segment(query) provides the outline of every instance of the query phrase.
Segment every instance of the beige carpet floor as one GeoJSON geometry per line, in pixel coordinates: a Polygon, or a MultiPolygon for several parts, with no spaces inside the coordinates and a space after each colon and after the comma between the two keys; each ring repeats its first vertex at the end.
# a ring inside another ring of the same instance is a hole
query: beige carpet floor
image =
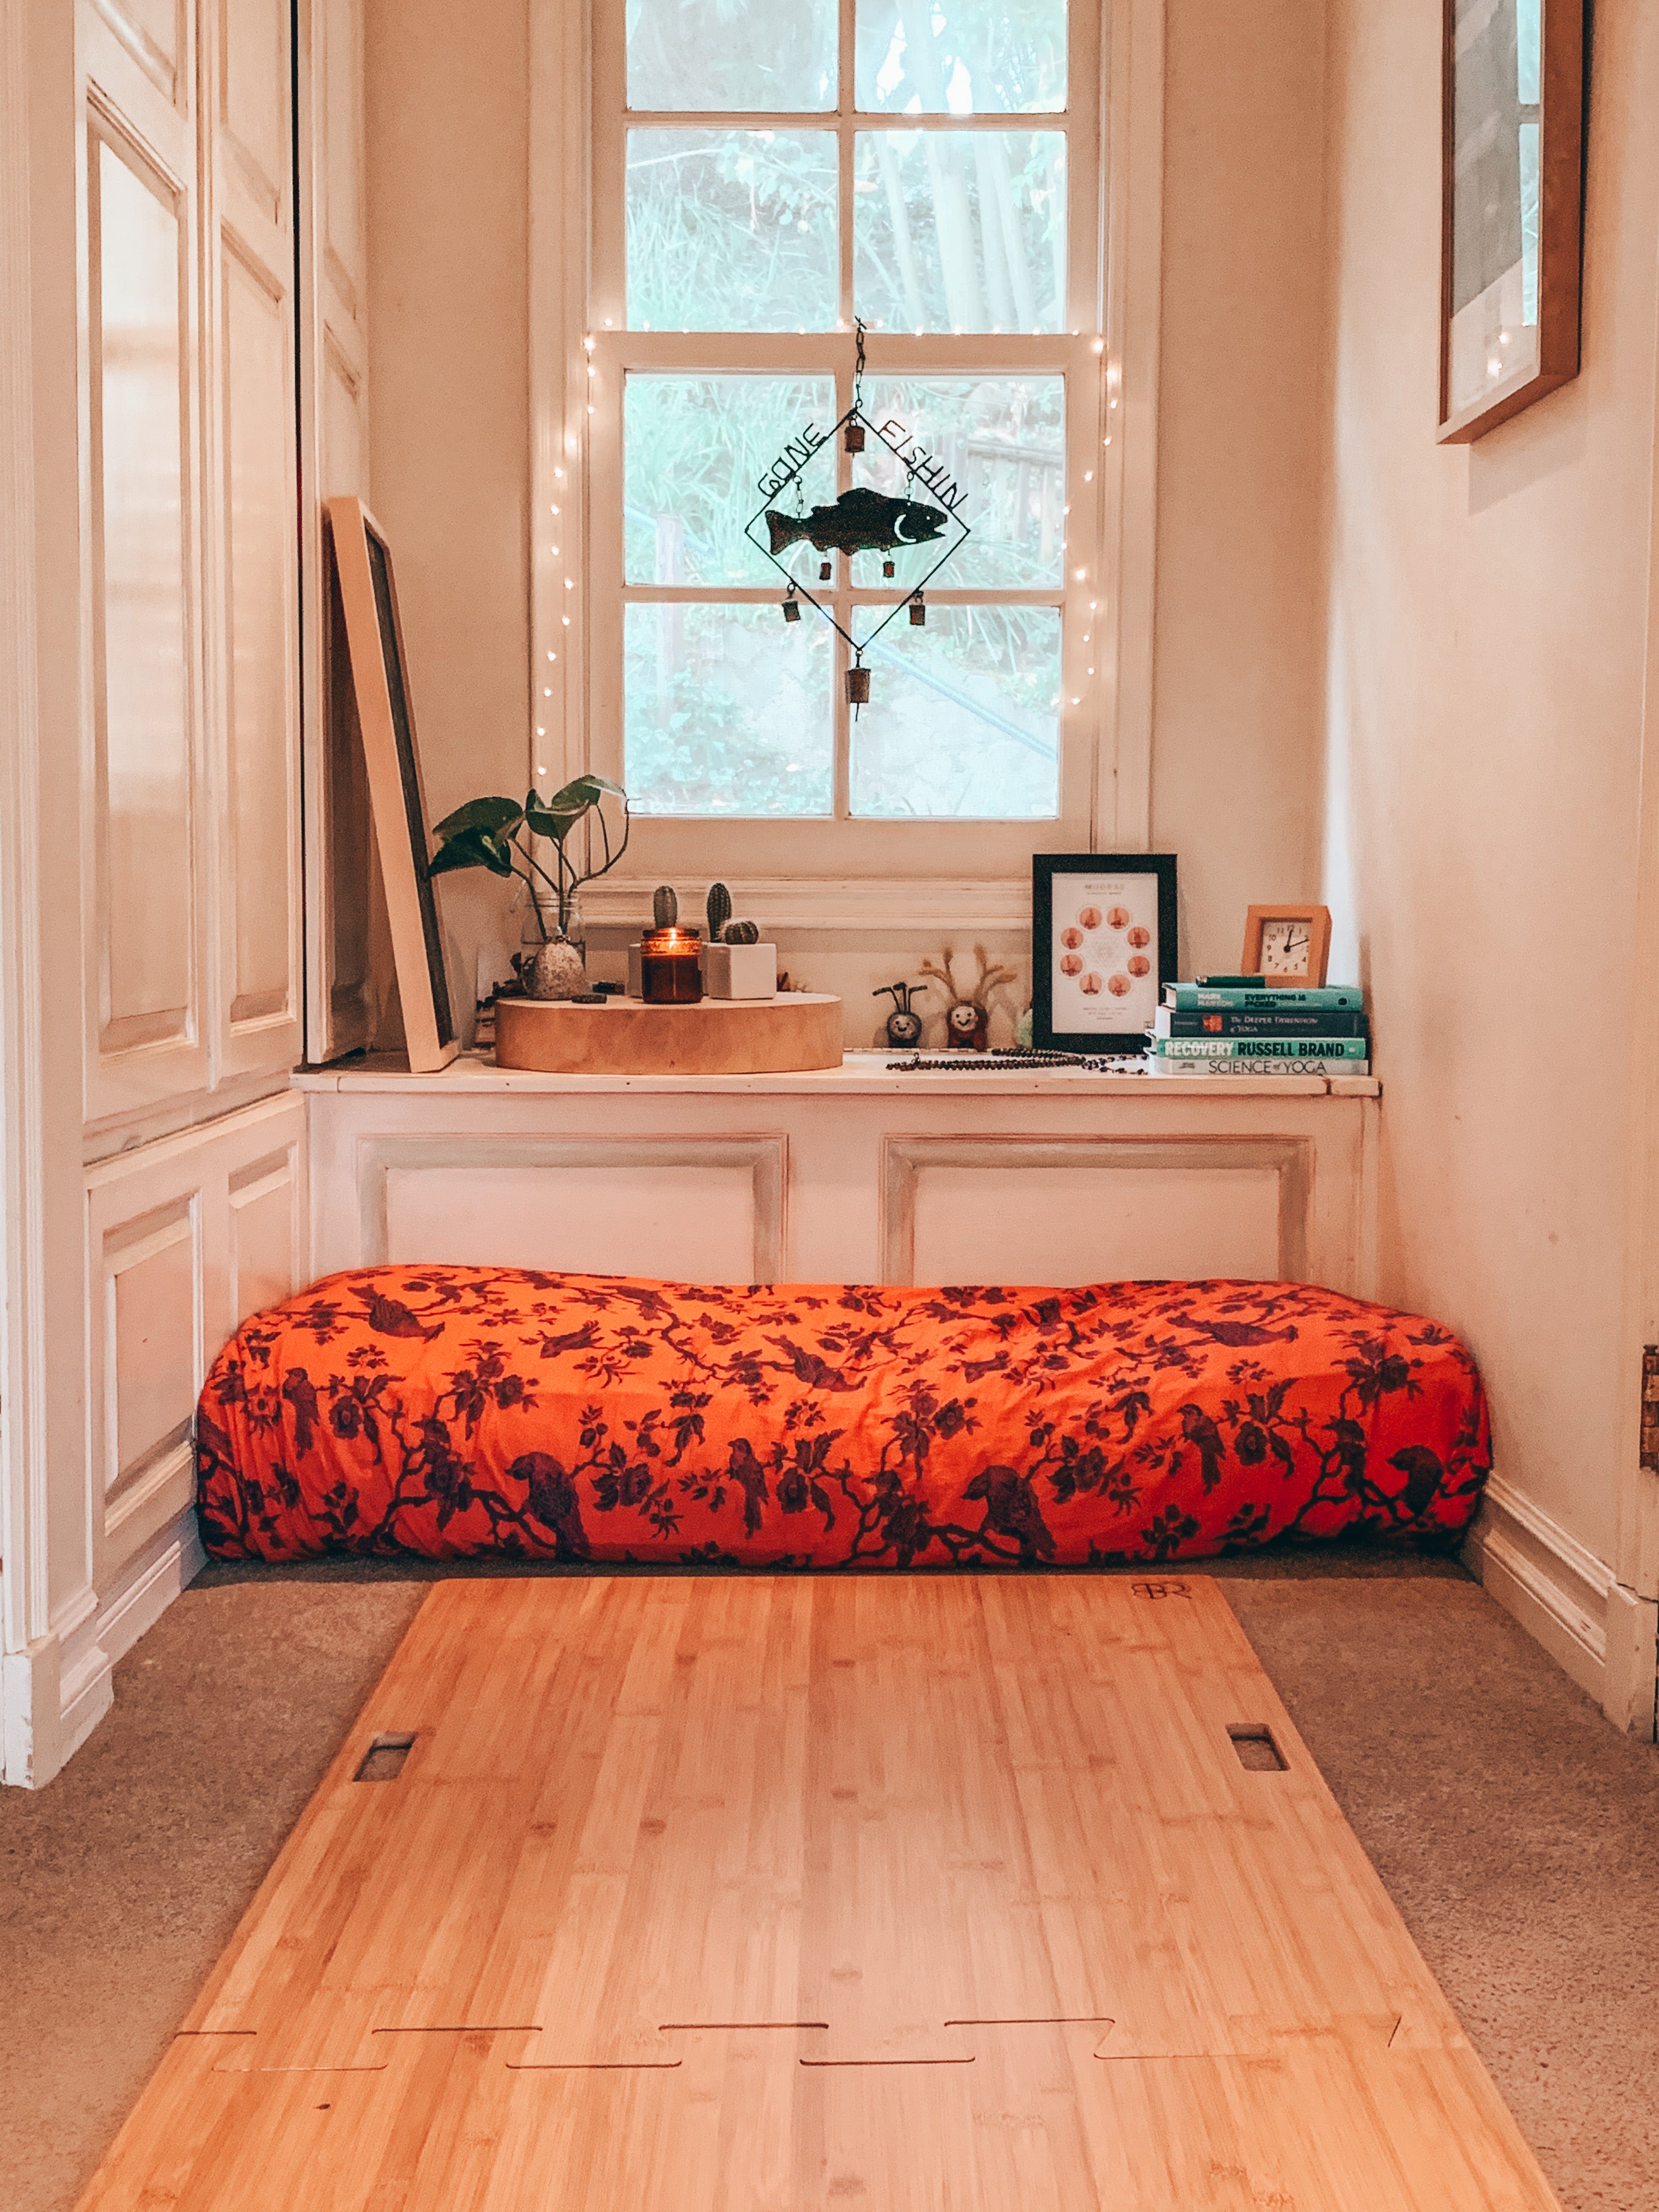
{"type": "MultiPolygon", "coordinates": [[[[1618,1735],[1541,1652],[1455,1566],[1334,1552],[1221,1566],[1236,1611],[1569,2212],[1659,2212],[1659,1756],[1618,1735]]],[[[69,2212],[414,1612],[432,1571],[338,1563],[289,1571],[210,1569],[116,1670],[116,1708],[59,1780],[40,1794],[0,1790],[0,2203],[7,2212],[69,2212]]]]}

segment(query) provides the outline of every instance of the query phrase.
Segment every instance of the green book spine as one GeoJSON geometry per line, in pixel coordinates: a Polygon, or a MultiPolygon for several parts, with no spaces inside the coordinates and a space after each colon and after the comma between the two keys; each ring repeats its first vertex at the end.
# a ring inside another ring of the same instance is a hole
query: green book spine
{"type": "Polygon", "coordinates": [[[1260,1014],[1302,1011],[1326,1012],[1363,1012],[1365,994],[1357,987],[1290,988],[1278,988],[1210,986],[1187,981],[1164,987],[1164,1003],[1179,1010],[1251,1012],[1260,1014]]]}
{"type": "Polygon", "coordinates": [[[1288,1059],[1359,1061],[1369,1059],[1369,1041],[1362,1037],[1157,1037],[1152,1041],[1155,1055],[1167,1060],[1288,1059]]]}

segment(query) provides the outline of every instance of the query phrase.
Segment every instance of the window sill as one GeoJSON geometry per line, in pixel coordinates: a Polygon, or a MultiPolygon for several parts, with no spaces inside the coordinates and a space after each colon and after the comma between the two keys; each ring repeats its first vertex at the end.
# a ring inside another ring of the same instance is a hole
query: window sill
{"type": "Polygon", "coordinates": [[[1010,1073],[905,1073],[889,1070],[887,1053],[847,1054],[839,1067],[796,1073],[711,1076],[578,1076],[497,1068],[493,1061],[467,1052],[436,1074],[415,1074],[395,1055],[380,1055],[343,1067],[300,1071],[293,1079],[299,1090],[362,1096],[396,1093],[472,1098],[494,1094],[733,1094],[845,1097],[888,1096],[1171,1099],[1188,1107],[1197,1098],[1376,1099],[1382,1085],[1376,1078],[1273,1078],[1232,1079],[1103,1076],[1060,1068],[1010,1073]]]}
{"type": "MultiPolygon", "coordinates": [[[[911,877],[867,878],[727,877],[734,914],[756,917],[768,936],[804,932],[937,933],[942,927],[962,932],[1029,934],[1031,925],[1031,880],[1024,876],[975,880],[911,877]]],[[[628,876],[606,878],[584,887],[580,897],[589,930],[635,933],[651,911],[653,890],[662,878],[628,876]]],[[[707,882],[677,884],[687,918],[696,920],[702,915],[707,882]]]]}

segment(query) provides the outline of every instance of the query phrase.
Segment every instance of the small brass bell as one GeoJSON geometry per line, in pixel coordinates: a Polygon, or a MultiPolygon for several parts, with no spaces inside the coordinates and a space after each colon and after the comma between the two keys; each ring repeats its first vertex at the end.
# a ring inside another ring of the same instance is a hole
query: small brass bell
{"type": "Polygon", "coordinates": [[[884,561],[882,572],[884,579],[891,580],[896,573],[895,562],[892,559],[889,558],[884,561]]]}
{"type": "Polygon", "coordinates": [[[914,627],[925,627],[927,619],[927,610],[921,592],[918,590],[910,600],[908,607],[908,617],[910,625],[914,627]]]}
{"type": "Polygon", "coordinates": [[[846,452],[850,454],[857,454],[864,452],[866,446],[866,431],[863,423],[850,420],[846,425],[844,443],[846,452]]]}
{"type": "Polygon", "coordinates": [[[798,623],[801,618],[800,602],[792,595],[787,597],[782,603],[782,611],[785,621],[789,623],[798,623]]]}
{"type": "Polygon", "coordinates": [[[832,568],[830,561],[826,559],[820,563],[819,580],[823,582],[830,581],[832,574],[832,568]]]}
{"type": "Polygon", "coordinates": [[[871,677],[869,669],[857,664],[846,671],[847,696],[849,704],[857,707],[868,702],[871,696],[871,677]]]}

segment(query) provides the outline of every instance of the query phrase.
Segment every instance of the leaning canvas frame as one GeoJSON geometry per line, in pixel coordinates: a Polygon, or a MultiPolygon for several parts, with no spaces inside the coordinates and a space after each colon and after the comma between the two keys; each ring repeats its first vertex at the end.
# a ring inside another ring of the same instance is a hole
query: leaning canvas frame
{"type": "Polygon", "coordinates": [[[458,1052],[433,884],[428,873],[427,814],[390,550],[384,534],[358,497],[334,497],[324,502],[343,613],[351,683],[362,740],[410,1066],[414,1073],[435,1073],[449,1064],[458,1052]]]}
{"type": "Polygon", "coordinates": [[[1443,0],[1443,228],[1439,442],[1470,443],[1579,374],[1586,0],[1443,0]],[[1535,9],[1539,27],[1536,55],[1525,32],[1535,9]]]}

